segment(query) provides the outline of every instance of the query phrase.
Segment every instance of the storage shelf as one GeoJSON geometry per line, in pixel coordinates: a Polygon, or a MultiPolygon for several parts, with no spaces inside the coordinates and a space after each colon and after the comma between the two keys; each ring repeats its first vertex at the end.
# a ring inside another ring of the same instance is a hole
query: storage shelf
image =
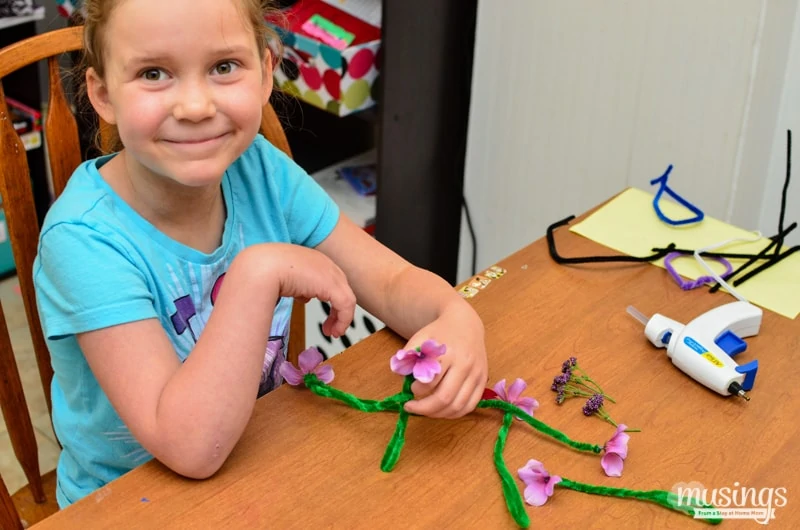
{"type": "Polygon", "coordinates": [[[374,149],[342,161],[310,174],[331,197],[337,204],[342,212],[354,222],[363,228],[373,224],[376,216],[376,195],[364,196],[359,194],[346,180],[339,177],[336,171],[342,167],[375,163],[377,158],[377,151],[374,149]]]}
{"type": "Polygon", "coordinates": [[[42,143],[42,135],[41,131],[31,131],[20,135],[20,139],[21,138],[26,151],[30,151],[37,148],[41,147],[42,143]]]}
{"type": "Polygon", "coordinates": [[[30,15],[9,17],[0,17],[0,30],[22,24],[34,21],[43,20],[45,17],[45,11],[44,7],[39,7],[34,14],[30,15]]]}

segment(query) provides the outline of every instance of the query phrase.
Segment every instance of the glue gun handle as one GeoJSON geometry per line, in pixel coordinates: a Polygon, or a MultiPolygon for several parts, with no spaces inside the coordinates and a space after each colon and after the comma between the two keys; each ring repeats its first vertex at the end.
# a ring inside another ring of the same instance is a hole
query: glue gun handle
{"type": "Polygon", "coordinates": [[[753,336],[759,333],[763,312],[759,307],[746,302],[732,302],[715,308],[697,317],[689,324],[692,328],[692,332],[703,329],[703,333],[713,333],[712,341],[725,331],[731,331],[741,338],[753,336]]]}

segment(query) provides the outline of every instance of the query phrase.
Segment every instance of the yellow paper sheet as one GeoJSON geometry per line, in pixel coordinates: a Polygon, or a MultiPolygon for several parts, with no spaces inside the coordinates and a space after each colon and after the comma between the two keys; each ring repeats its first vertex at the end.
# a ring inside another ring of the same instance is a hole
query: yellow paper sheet
{"type": "MultiPolygon", "coordinates": [[[[697,249],[735,238],[753,238],[756,234],[706,216],[702,222],[691,225],[675,227],[665,223],[656,216],[652,203],[653,194],[634,188],[629,188],[583,221],[571,227],[571,231],[625,254],[635,256],[650,256],[654,247],[665,247],[670,243],[675,243],[678,248],[697,249]]],[[[792,319],[800,313],[800,253],[795,253],[752,278],[734,289],[750,302],[792,319]]],[[[691,257],[673,260],[672,264],[676,271],[685,278],[695,279],[708,273],[691,257]]],[[[755,254],[769,244],[769,239],[763,238],[757,241],[733,243],[718,251],[755,254]]],[[[665,215],[674,219],[682,219],[692,215],[687,209],[668,200],[660,200],[660,206],[665,215]]],[[[705,260],[716,271],[721,272],[725,269],[714,261],[705,260]]],[[[745,260],[730,260],[735,270],[745,260]]],[[[663,259],[652,263],[663,268],[663,259]]],[[[792,220],[786,220],[785,225],[790,224],[792,220]]]]}

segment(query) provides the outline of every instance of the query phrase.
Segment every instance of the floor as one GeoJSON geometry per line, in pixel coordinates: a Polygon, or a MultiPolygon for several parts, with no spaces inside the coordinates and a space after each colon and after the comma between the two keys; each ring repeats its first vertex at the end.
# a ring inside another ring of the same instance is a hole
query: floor
{"type": "MultiPolygon", "coordinates": [[[[17,278],[11,277],[0,282],[0,299],[5,316],[28,407],[34,427],[38,448],[40,471],[43,474],[55,468],[60,450],[54,436],[34,355],[17,278]]],[[[27,480],[15,457],[5,423],[3,420],[0,424],[0,473],[9,491],[13,493],[26,484],[27,480]]]]}

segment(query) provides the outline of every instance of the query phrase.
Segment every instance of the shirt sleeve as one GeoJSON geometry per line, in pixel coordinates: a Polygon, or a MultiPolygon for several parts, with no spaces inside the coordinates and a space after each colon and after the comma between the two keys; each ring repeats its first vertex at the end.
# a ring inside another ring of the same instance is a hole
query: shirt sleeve
{"type": "Polygon", "coordinates": [[[122,242],[87,225],[76,223],[61,223],[50,228],[40,237],[39,250],[33,273],[38,307],[45,335],[52,340],[76,334],[157,316],[152,295],[145,275],[137,265],[135,256],[127,250],[122,242]]]}
{"type": "Polygon", "coordinates": [[[339,207],[316,181],[304,170],[282,151],[272,145],[262,137],[257,140],[265,144],[265,150],[269,159],[270,172],[275,180],[279,191],[280,204],[289,232],[292,243],[314,248],[330,235],[339,220],[339,207]]]}

